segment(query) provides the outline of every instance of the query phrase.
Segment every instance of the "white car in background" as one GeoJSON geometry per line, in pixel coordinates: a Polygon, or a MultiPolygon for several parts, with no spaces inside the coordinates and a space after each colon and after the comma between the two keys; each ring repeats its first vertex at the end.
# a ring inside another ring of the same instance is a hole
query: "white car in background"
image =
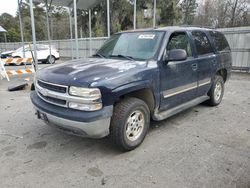
{"type": "MultiPolygon", "coordinates": [[[[49,45],[37,44],[39,45],[36,45],[37,54],[37,58],[39,62],[45,63],[49,63],[54,64],[56,60],[57,60],[60,58],[59,51],[55,48],[52,45],[51,50],[51,58],[50,55],[49,45]]],[[[3,56],[4,55],[8,58],[32,58],[32,55],[30,49],[28,45],[23,46],[25,47],[21,47],[14,51],[3,52],[1,55],[3,56]]],[[[33,48],[32,50],[33,55],[34,53],[33,48]]],[[[20,65],[20,63],[17,64],[20,65]]],[[[32,44],[31,47],[32,48],[32,44]]],[[[16,64],[15,62],[14,64],[16,64]]]]}

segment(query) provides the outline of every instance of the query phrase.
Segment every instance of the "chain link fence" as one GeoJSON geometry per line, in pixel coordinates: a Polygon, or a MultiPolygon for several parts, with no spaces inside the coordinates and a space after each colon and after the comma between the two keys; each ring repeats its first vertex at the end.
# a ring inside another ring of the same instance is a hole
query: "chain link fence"
{"type": "MultiPolygon", "coordinates": [[[[238,27],[234,28],[230,28],[216,29],[224,33],[230,45],[232,51],[233,63],[233,68],[237,70],[250,71],[250,27],[238,27]]],[[[98,48],[100,48],[107,38],[108,37],[101,37],[99,38],[93,38],[91,39],[87,38],[83,38],[79,39],[79,54],[81,58],[85,58],[90,56],[95,53],[98,48]],[[89,44],[92,40],[92,45],[89,44]]],[[[72,52],[72,41],[74,46],[74,40],[52,40],[52,45],[58,49],[62,58],[70,58],[75,55],[75,48],[72,52]]],[[[0,50],[4,51],[13,50],[21,47],[21,42],[15,42],[13,43],[0,43],[0,50]]],[[[48,41],[38,41],[37,44],[48,44],[48,41]]]]}
{"type": "Polygon", "coordinates": [[[237,27],[235,28],[229,28],[217,29],[222,32],[223,32],[228,41],[232,51],[233,64],[233,68],[237,70],[241,70],[250,72],[250,27],[237,27]]]}
{"type": "MultiPolygon", "coordinates": [[[[102,44],[106,41],[107,37],[101,37],[97,38],[82,38],[78,39],[79,43],[79,52],[80,58],[85,58],[90,56],[96,52],[96,50],[100,48],[102,44]],[[92,41],[92,45],[91,43],[92,41]]],[[[51,42],[53,47],[54,47],[58,50],[59,50],[61,59],[62,58],[71,58],[73,54],[74,57],[76,53],[75,47],[74,49],[75,43],[75,39],[71,40],[65,39],[67,40],[52,40],[51,42]],[[72,47],[73,44],[73,49],[72,47]]],[[[0,50],[4,51],[8,51],[17,49],[21,47],[21,42],[13,42],[9,43],[0,43],[0,50]]],[[[47,41],[37,41],[37,44],[47,44],[48,46],[49,42],[47,41]]],[[[24,43],[27,44],[29,43],[24,43]]]]}

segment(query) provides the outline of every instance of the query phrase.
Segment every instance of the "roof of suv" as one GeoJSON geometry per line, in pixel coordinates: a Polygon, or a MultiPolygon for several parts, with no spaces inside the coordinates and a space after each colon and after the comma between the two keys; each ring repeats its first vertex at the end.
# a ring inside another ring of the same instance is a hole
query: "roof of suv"
{"type": "Polygon", "coordinates": [[[196,30],[211,31],[215,29],[205,27],[189,26],[166,26],[168,27],[156,28],[151,28],[141,29],[131,30],[119,32],[120,33],[133,32],[148,31],[169,31],[184,30],[190,30],[188,31],[196,30]]]}
{"type": "Polygon", "coordinates": [[[169,27],[157,28],[155,29],[158,30],[162,30],[166,31],[173,30],[178,30],[182,29],[187,30],[209,30],[209,31],[213,30],[213,29],[206,27],[191,26],[167,26],[169,27]]]}

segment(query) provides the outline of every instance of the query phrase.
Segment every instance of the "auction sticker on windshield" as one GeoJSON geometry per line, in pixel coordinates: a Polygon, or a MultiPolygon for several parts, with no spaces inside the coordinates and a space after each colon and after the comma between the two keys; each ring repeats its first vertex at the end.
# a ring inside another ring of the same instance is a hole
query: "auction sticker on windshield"
{"type": "Polygon", "coordinates": [[[138,39],[154,39],[155,35],[156,34],[143,34],[139,35],[138,39]]]}

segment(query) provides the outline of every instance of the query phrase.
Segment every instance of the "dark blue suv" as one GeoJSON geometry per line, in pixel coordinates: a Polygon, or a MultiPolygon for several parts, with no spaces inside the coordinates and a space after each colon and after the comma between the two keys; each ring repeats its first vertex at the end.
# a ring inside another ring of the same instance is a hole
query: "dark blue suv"
{"type": "Polygon", "coordinates": [[[31,94],[31,99],[37,111],[37,116],[49,124],[69,133],[85,137],[98,138],[109,136],[113,143],[120,148],[126,150],[132,150],[141,144],[145,137],[150,124],[150,120],[160,121],[186,109],[203,102],[213,106],[220,104],[224,91],[224,84],[230,76],[232,63],[231,52],[228,43],[223,34],[215,30],[196,27],[167,27],[158,29],[150,29],[121,32],[116,34],[106,41],[93,57],[86,59],[80,59],[42,69],[37,72],[35,79],[35,90],[31,94]]]}

